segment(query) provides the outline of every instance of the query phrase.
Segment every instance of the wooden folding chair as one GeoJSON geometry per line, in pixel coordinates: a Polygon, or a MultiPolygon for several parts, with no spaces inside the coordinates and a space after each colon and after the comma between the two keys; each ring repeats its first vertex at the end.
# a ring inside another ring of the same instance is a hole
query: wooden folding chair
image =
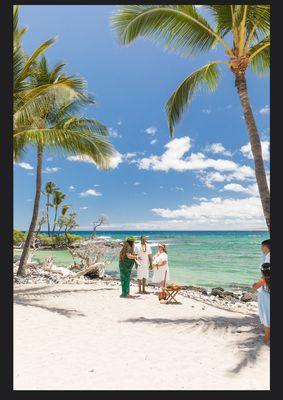
{"type": "Polygon", "coordinates": [[[164,300],[166,305],[167,304],[168,304],[174,301],[174,302],[179,303],[175,298],[176,296],[182,288],[181,286],[177,285],[169,285],[167,288],[166,285],[167,270],[165,273],[164,286],[165,286],[162,290],[161,295],[160,293],[159,300],[164,300]]]}
{"type": "Polygon", "coordinates": [[[181,287],[175,288],[165,287],[164,290],[166,293],[166,304],[168,304],[174,301],[174,302],[179,303],[175,298],[177,294],[178,294],[181,289],[181,287]]]}

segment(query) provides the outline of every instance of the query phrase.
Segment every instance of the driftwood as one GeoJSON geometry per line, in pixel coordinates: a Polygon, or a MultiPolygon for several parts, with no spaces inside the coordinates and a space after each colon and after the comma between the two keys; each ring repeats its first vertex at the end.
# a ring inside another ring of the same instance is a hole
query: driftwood
{"type": "Polygon", "coordinates": [[[102,271],[103,273],[102,278],[104,275],[104,263],[97,263],[93,265],[91,265],[89,266],[84,269],[76,274],[75,274],[74,278],[75,278],[86,275],[86,274],[91,273],[97,273],[99,277],[99,274],[100,276],[102,271]],[[100,267],[102,267],[101,272],[100,271],[100,267]]]}
{"type": "Polygon", "coordinates": [[[112,242],[103,240],[88,240],[83,242],[76,248],[68,248],[68,249],[74,260],[74,264],[69,268],[72,270],[76,270],[78,271],[75,277],[78,277],[88,275],[92,277],[97,277],[102,278],[105,274],[105,270],[106,266],[110,264],[118,255],[118,249],[120,249],[120,244],[116,242],[112,242]],[[81,263],[79,264],[75,262],[75,258],[81,258],[81,263]]]}

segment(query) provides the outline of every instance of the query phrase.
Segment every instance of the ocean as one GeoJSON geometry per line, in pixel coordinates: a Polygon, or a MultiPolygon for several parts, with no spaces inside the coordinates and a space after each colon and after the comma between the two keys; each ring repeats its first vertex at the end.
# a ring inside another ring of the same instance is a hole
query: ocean
{"type": "MultiPolygon", "coordinates": [[[[135,235],[138,239],[141,234],[145,234],[149,243],[152,247],[153,254],[157,251],[157,243],[162,242],[167,244],[171,282],[187,285],[199,286],[209,289],[216,287],[222,287],[227,290],[248,289],[260,276],[259,266],[262,261],[260,242],[269,237],[269,233],[260,231],[145,231],[141,232],[135,231],[98,231],[96,236],[122,241],[127,235],[135,235]]],[[[67,250],[43,250],[36,252],[33,261],[41,261],[51,254],[54,258],[54,263],[61,266],[67,266],[74,261],[67,250]]],[[[107,267],[106,273],[113,276],[118,276],[119,272],[117,260],[107,267]]],[[[72,232],[88,237],[92,232],[84,231],[76,231],[72,232]]],[[[136,272],[134,268],[132,277],[136,278],[136,272]]],[[[15,261],[19,256],[15,255],[15,261]]]]}

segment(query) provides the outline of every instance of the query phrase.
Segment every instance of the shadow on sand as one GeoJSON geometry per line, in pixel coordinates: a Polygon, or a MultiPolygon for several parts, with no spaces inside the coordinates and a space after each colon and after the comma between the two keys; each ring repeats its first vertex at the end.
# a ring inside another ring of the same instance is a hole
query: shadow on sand
{"type": "Polygon", "coordinates": [[[44,301],[44,296],[59,296],[65,294],[71,294],[75,292],[94,292],[99,291],[116,290],[113,288],[94,288],[86,289],[58,290],[52,286],[40,286],[42,287],[23,288],[14,290],[14,304],[25,306],[30,306],[38,308],[59,314],[68,318],[75,317],[87,317],[84,313],[74,309],[67,309],[47,306],[38,302],[44,301]],[[31,298],[30,296],[35,296],[35,298],[31,298]]]}
{"type": "Polygon", "coordinates": [[[233,334],[240,334],[240,339],[237,344],[240,354],[240,360],[235,367],[227,372],[234,374],[238,373],[244,368],[252,364],[256,361],[262,347],[264,346],[262,334],[262,328],[256,315],[252,316],[246,316],[242,318],[236,317],[222,317],[220,316],[216,317],[190,318],[169,319],[167,318],[146,318],[142,317],[138,318],[131,318],[119,321],[125,323],[146,324],[153,324],[157,326],[170,326],[182,325],[190,327],[191,329],[199,327],[205,332],[212,330],[227,332],[229,331],[233,334]],[[244,333],[244,338],[242,334],[242,333],[244,333]]]}

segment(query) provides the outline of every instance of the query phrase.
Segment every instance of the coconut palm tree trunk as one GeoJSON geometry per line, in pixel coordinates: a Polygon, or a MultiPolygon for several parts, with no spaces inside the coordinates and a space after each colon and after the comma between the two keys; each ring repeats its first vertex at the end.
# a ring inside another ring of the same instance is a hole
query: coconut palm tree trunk
{"type": "Polygon", "coordinates": [[[49,193],[47,193],[47,202],[46,207],[47,217],[48,233],[49,238],[50,236],[50,224],[49,209],[49,193]]]}
{"type": "Polygon", "coordinates": [[[53,225],[52,236],[54,236],[55,230],[55,228],[57,224],[57,220],[58,206],[56,206],[55,211],[54,221],[53,225]]]}
{"type": "Polygon", "coordinates": [[[35,229],[38,217],[40,201],[41,190],[42,174],[42,165],[43,147],[38,145],[37,152],[37,162],[36,185],[36,190],[34,203],[32,219],[22,253],[18,270],[17,275],[24,276],[26,272],[26,266],[28,258],[30,247],[35,229]]]}
{"type": "Polygon", "coordinates": [[[265,168],[262,154],[262,150],[261,143],[259,135],[250,103],[248,95],[247,85],[245,76],[242,72],[236,75],[235,84],[240,100],[243,111],[244,117],[247,127],[249,134],[250,143],[254,161],[256,179],[263,210],[264,215],[269,232],[270,230],[270,193],[267,181],[265,168]]]}

